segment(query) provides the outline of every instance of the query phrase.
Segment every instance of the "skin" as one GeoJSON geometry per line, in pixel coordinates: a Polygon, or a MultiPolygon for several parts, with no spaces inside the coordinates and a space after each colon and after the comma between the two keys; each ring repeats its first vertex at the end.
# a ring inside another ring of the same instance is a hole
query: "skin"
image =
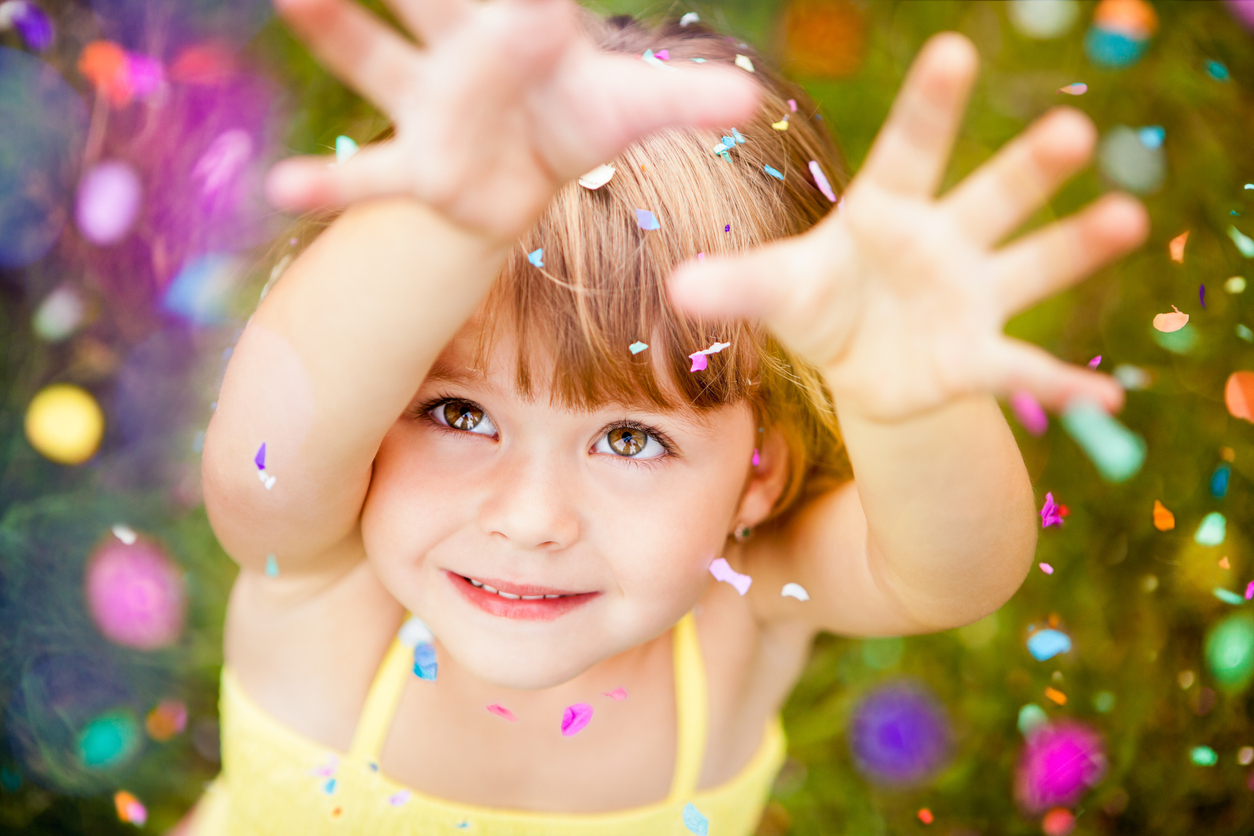
{"type": "Polygon", "coordinates": [[[384,773],[417,790],[471,803],[556,811],[620,810],[665,796],[676,740],[668,627],[692,607],[709,679],[710,736],[699,786],[717,786],[742,768],[799,676],[815,634],[906,635],[960,627],[997,610],[1027,577],[1036,539],[1032,485],[995,398],[1022,388],[1054,410],[1081,396],[1116,410],[1123,394],[1110,377],[1063,362],[1001,333],[1008,317],[1080,280],[1145,240],[1149,223],[1139,202],[1117,194],[1003,246],[999,244],[1091,157],[1095,132],[1085,116],[1064,108],[1047,114],[946,195],[936,196],[976,70],[975,50],[963,36],[945,32],[925,44],[841,210],[807,233],[746,254],[682,266],[670,283],[674,304],[690,314],[758,317],[826,376],[856,480],[811,500],[780,526],[764,526],[744,545],[726,535],[766,518],[785,480],[786,450],[771,431],[756,437],[747,412],[732,405],[701,427],[617,405],[578,415],[513,393],[495,358],[477,379],[438,387],[477,401],[499,434],[464,438],[403,414],[434,387],[433,364],[464,369],[471,317],[514,243],[558,188],[656,128],[735,125],[756,107],[755,83],[739,70],[709,66],[661,73],[632,57],[600,55],[581,36],[567,0],[390,0],[421,49],[346,0],[284,0],[279,9],[328,67],[394,117],[397,138],[340,166],[295,159],[274,170],[270,195],[288,209],[353,204],[294,264],[261,304],[232,356],[202,458],[207,512],[222,546],[242,567],[227,612],[225,657],[249,695],[280,722],[334,749],[347,749],[372,676],[408,607],[430,622],[439,640],[440,683],[408,682],[379,765],[384,773]],[[441,568],[602,593],[591,605],[550,623],[517,623],[475,611],[451,592],[441,568]],[[644,470],[593,450],[602,431],[625,416],[655,425],[679,440],[683,458],[644,470]],[[622,685],[631,693],[573,739],[555,733],[562,707],[622,685]],[[711,579],[706,567],[718,552],[755,581],[745,597],[711,579]],[[266,492],[246,466],[263,440],[276,487],[266,492]],[[506,700],[521,722],[508,725],[482,708],[506,700]],[[808,589],[807,603],[778,595],[787,581],[808,589]],[[281,577],[265,577],[266,553],[280,554],[281,577]],[[747,467],[753,446],[762,447],[761,465],[747,467]],[[303,373],[275,375],[295,361],[303,373]]]}

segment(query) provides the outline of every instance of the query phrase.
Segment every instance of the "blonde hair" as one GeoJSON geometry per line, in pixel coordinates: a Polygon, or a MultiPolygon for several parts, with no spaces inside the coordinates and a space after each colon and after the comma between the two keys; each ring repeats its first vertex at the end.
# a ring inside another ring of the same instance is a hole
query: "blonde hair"
{"type": "Polygon", "coordinates": [[[681,316],[668,301],[665,279],[676,265],[699,254],[733,253],[808,230],[833,207],[815,184],[807,167],[816,160],[838,192],[848,180],[846,168],[812,101],[801,88],[774,74],[755,51],[699,24],[684,26],[675,21],[652,26],[627,17],[604,19],[589,14],[586,25],[601,49],[632,54],[667,49],[670,62],[734,63],[738,54],[750,57],[763,90],[761,109],[751,122],[736,127],[745,141],[729,151],[730,163],[712,151],[722,134],[695,130],[664,130],[632,145],[614,161],[615,177],[596,191],[569,182],[519,244],[481,307],[475,365],[480,368],[502,328],[517,337],[516,383],[525,396],[535,395],[535,347],[544,345],[549,374],[542,382],[556,404],[583,410],[608,402],[643,403],[664,411],[686,408],[698,412],[725,404],[748,402],[761,425],[781,433],[789,450],[788,479],[771,517],[780,517],[806,497],[826,491],[852,477],[831,399],[819,371],[786,349],[761,325],[744,321],[708,322],[681,316]],[[718,341],[732,345],[708,357],[708,369],[690,374],[690,355],[718,341]],[[661,228],[648,232],[638,225],[637,208],[653,212],[661,228]],[[526,254],[542,247],[544,268],[531,265],[526,254]],[[628,347],[639,340],[649,344],[647,352],[633,354],[628,347]],[[669,371],[669,381],[659,381],[654,364],[669,371]],[[783,175],[782,182],[765,171],[768,165],[783,175]],[[788,116],[786,131],[771,127],[788,116]]]}

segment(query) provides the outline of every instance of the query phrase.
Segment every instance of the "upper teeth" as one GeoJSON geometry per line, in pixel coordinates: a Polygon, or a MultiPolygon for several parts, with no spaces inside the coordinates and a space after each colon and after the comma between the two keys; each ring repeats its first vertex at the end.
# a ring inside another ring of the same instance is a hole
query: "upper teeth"
{"type": "Polygon", "coordinates": [[[471,578],[466,579],[473,585],[504,598],[511,600],[531,600],[552,599],[566,596],[559,594],[554,594],[531,596],[522,596],[506,592],[500,591],[490,586],[471,578]]]}

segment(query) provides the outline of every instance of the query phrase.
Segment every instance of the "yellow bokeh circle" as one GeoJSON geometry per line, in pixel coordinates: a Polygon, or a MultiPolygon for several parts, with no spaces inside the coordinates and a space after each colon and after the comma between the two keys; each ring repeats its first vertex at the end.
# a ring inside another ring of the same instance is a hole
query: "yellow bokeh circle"
{"type": "Polygon", "coordinates": [[[25,424],[26,436],[33,447],[45,457],[60,464],[77,465],[90,459],[99,446],[104,431],[104,415],[93,396],[82,388],[69,384],[54,384],[44,388],[32,399],[26,413],[25,424]]]}

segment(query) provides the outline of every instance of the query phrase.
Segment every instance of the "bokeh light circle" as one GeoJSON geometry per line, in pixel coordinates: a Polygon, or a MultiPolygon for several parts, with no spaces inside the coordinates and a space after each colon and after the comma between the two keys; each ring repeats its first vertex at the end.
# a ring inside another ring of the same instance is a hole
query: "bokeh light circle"
{"type": "Polygon", "coordinates": [[[1206,636],[1204,650],[1208,669],[1220,685],[1229,690],[1239,690],[1248,685],[1254,675],[1254,618],[1243,614],[1237,614],[1224,619],[1213,626],[1206,636]]]}
{"type": "Polygon", "coordinates": [[[849,738],[851,752],[859,770],[873,782],[893,786],[902,786],[922,782],[940,767],[948,755],[950,734],[947,715],[941,705],[924,685],[907,682],[898,682],[874,689],[864,697],[851,718],[849,738]]]}
{"type": "Polygon", "coordinates": [[[1007,7],[1008,16],[1013,27],[1021,34],[1027,37],[1039,40],[1054,39],[1066,34],[1074,25],[1079,16],[1079,5],[1077,0],[1011,0],[1007,7]]]}
{"type": "Polygon", "coordinates": [[[141,539],[129,545],[111,538],[89,560],[86,576],[86,593],[90,614],[103,635],[117,644],[147,650],[173,645],[182,633],[185,619],[185,591],[181,572],[178,566],[153,543],[141,539]]]}
{"type": "Polygon", "coordinates": [[[1098,783],[1106,772],[1105,748],[1101,736],[1087,725],[1075,721],[1063,720],[1034,728],[1027,736],[1016,771],[1015,797],[1021,808],[1029,814],[1038,814],[1050,808],[1074,804],[1085,791],[1098,783]]]}
{"type": "Polygon", "coordinates": [[[1103,174],[1119,186],[1138,194],[1149,194],[1158,190],[1163,184],[1166,174],[1166,160],[1161,141],[1157,144],[1144,142],[1150,136],[1126,126],[1116,126],[1106,133],[1100,143],[1098,154],[1099,167],[1103,174]]]}
{"type": "Polygon", "coordinates": [[[42,455],[58,464],[77,465],[90,459],[98,448],[104,431],[104,415],[93,396],[83,388],[69,384],[53,384],[42,389],[30,402],[25,416],[25,430],[28,441],[42,455]]]}
{"type": "Polygon", "coordinates": [[[87,110],[79,96],[50,65],[21,51],[0,47],[0,168],[0,267],[23,267],[44,257],[56,242],[65,226],[73,193],[76,171],[86,136],[87,110]]]}
{"type": "Polygon", "coordinates": [[[78,189],[75,218],[80,232],[89,240],[98,245],[106,246],[122,240],[131,229],[139,215],[142,204],[142,184],[139,176],[133,167],[123,161],[109,160],[97,164],[84,175],[78,189]]]}

